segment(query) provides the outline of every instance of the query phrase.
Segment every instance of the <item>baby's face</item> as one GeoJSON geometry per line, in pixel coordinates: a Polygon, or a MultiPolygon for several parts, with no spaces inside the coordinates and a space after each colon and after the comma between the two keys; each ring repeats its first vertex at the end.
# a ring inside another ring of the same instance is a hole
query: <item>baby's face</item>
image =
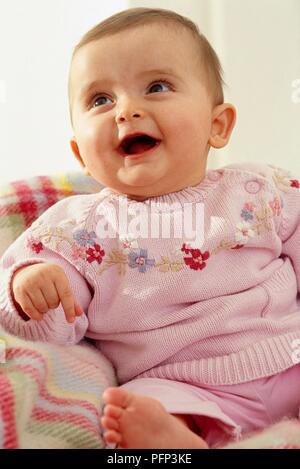
{"type": "Polygon", "coordinates": [[[96,180],[120,193],[125,193],[138,200],[180,190],[185,187],[195,185],[203,179],[205,172],[213,108],[197,60],[196,49],[192,39],[184,30],[179,33],[161,25],[145,25],[94,41],[81,48],[75,56],[72,64],[70,88],[74,135],[71,145],[75,155],[86,169],[96,180]],[[135,133],[148,135],[154,139],[139,139],[134,142],[129,139],[123,150],[119,146],[123,139],[135,133]],[[95,83],[88,91],[84,91],[91,83],[95,83]]]}

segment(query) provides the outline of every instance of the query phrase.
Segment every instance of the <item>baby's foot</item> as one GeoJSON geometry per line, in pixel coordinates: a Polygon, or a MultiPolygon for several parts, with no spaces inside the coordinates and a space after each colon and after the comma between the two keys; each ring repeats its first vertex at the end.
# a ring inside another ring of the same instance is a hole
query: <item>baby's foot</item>
{"type": "Polygon", "coordinates": [[[104,413],[101,419],[101,423],[105,430],[104,438],[107,444],[116,444],[118,448],[154,448],[177,449],[190,448],[209,448],[204,440],[194,433],[180,420],[167,412],[164,408],[157,400],[147,397],[136,395],[123,388],[110,388],[105,391],[103,396],[105,404],[104,413]]]}

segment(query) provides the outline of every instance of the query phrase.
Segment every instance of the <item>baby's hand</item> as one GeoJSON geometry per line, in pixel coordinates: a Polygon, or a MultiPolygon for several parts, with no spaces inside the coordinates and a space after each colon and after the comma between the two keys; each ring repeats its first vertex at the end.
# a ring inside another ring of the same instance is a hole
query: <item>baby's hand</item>
{"type": "Polygon", "coordinates": [[[42,264],[35,264],[23,267],[16,271],[12,280],[12,287],[13,298],[16,304],[21,310],[17,307],[18,311],[24,319],[23,313],[30,318],[36,320],[42,320],[43,314],[47,313],[49,309],[56,309],[61,302],[67,321],[71,323],[74,322],[76,316],[79,316],[84,312],[75,300],[67,277],[62,268],[55,264],[40,263],[42,264]]]}

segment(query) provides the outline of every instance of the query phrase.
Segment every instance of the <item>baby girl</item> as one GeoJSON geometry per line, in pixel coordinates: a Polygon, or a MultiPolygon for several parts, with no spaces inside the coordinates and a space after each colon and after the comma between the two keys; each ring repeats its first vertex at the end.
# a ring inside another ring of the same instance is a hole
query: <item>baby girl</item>
{"type": "Polygon", "coordinates": [[[235,107],[224,102],[221,67],[215,51],[193,22],[169,10],[138,8],[123,11],[103,21],[86,34],[75,48],[71,63],[69,86],[70,113],[74,134],[70,146],[85,173],[106,186],[99,193],[69,197],[52,206],[2,256],[0,294],[1,324],[10,332],[25,338],[67,345],[77,343],[85,337],[90,338],[114,365],[120,386],[105,390],[101,422],[107,444],[123,448],[213,448],[286,417],[299,416],[300,361],[297,347],[300,337],[300,185],[295,176],[270,165],[234,164],[215,170],[206,170],[210,148],[223,148],[228,142],[236,120],[235,107]],[[188,236],[182,225],[190,232],[197,221],[196,237],[188,236]]]}

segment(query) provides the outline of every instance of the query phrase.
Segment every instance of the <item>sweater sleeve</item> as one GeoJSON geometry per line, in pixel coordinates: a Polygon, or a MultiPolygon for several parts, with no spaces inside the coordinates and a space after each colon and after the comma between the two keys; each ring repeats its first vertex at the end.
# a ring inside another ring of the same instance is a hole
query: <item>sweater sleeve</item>
{"type": "Polygon", "coordinates": [[[49,209],[7,249],[1,259],[0,266],[0,324],[10,333],[29,340],[37,340],[64,345],[72,345],[78,343],[84,336],[88,327],[88,310],[92,297],[91,289],[85,278],[85,269],[74,249],[74,233],[80,229],[80,223],[84,226],[85,218],[81,198],[86,196],[74,196],[60,201],[49,209]],[[61,266],[68,278],[74,295],[78,303],[86,313],[76,318],[74,323],[68,323],[62,306],[48,311],[40,321],[22,319],[14,306],[11,289],[11,281],[14,274],[20,267],[41,262],[55,263],[61,266]]]}
{"type": "Polygon", "coordinates": [[[300,180],[295,176],[288,172],[278,168],[273,169],[273,177],[280,195],[282,211],[281,214],[281,223],[279,229],[279,235],[282,242],[282,255],[289,257],[293,265],[296,275],[298,288],[298,292],[300,292],[300,180]]]}
{"type": "Polygon", "coordinates": [[[266,180],[269,184],[274,197],[271,207],[275,215],[280,215],[280,221],[277,228],[277,232],[282,244],[282,249],[281,254],[290,258],[296,274],[298,290],[300,293],[300,186],[299,175],[293,175],[290,171],[271,165],[252,163],[247,163],[227,165],[226,168],[243,170],[261,177],[266,180]]]}

